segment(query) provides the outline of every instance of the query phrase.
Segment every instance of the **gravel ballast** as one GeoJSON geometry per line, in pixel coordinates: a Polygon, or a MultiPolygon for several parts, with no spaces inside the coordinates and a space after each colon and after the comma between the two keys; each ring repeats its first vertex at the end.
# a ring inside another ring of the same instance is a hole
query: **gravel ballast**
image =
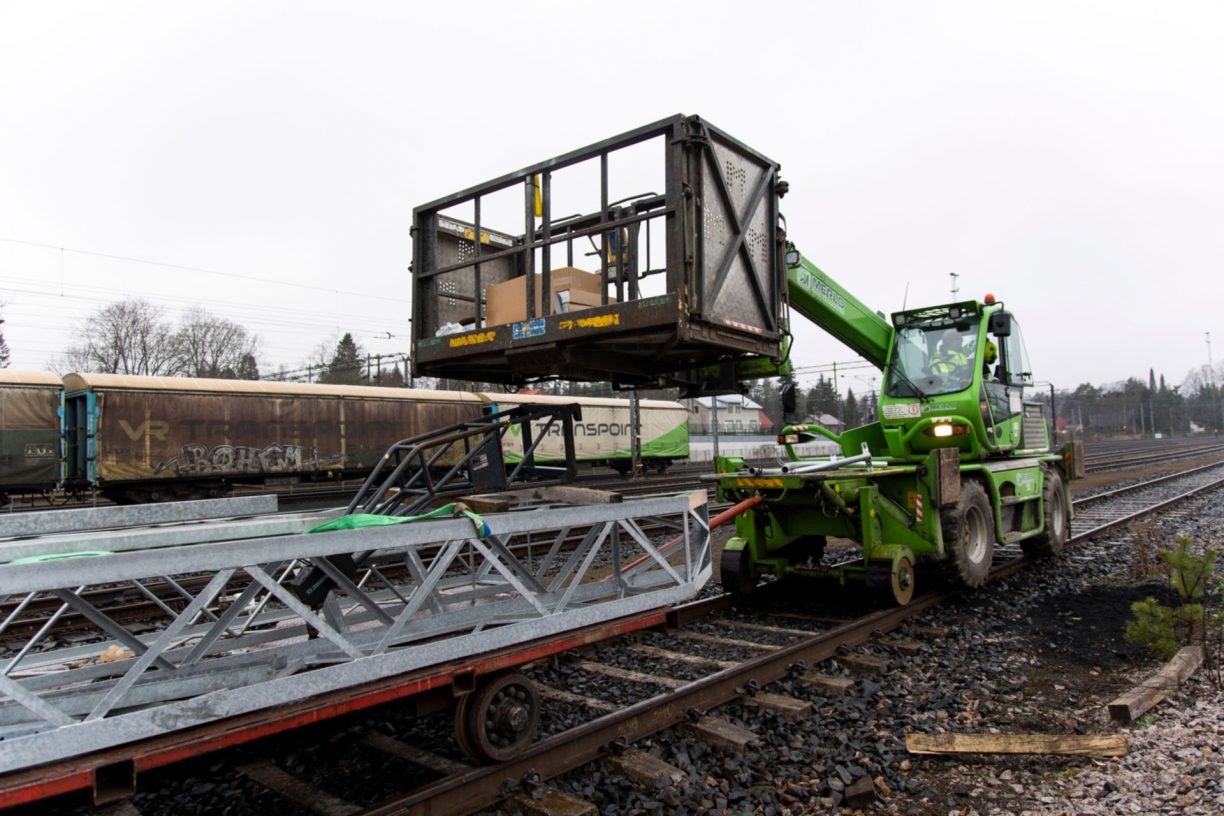
{"type": "MultiPolygon", "coordinates": [[[[947,635],[909,656],[872,643],[861,650],[888,659],[884,673],[860,677],[846,698],[835,699],[790,680],[765,689],[813,701],[813,714],[792,722],[741,701],[713,712],[760,735],[761,744],[741,755],[719,753],[675,729],[637,745],[686,771],[688,779],[679,785],[648,792],[611,772],[606,764],[585,767],[554,781],[555,786],[593,802],[601,814],[694,813],[785,815],[826,812],[912,814],[1224,813],[1224,695],[1199,676],[1130,727],[1110,721],[1105,705],[1153,673],[1162,663],[1123,638],[1131,603],[1149,595],[1169,597],[1158,575],[1135,577],[1130,533],[1121,532],[1071,549],[1063,559],[1003,580],[931,612],[915,623],[947,629],[947,635]],[[1128,755],[1116,758],[1008,755],[917,756],[906,753],[903,734],[913,732],[1123,734],[1131,741],[1128,755]],[[865,775],[874,781],[875,802],[860,809],[847,807],[845,790],[865,775]]],[[[862,593],[809,584],[745,618],[794,628],[795,619],[769,619],[771,610],[849,617],[862,611],[862,593]]],[[[1200,545],[1224,540],[1224,510],[1218,491],[1166,515],[1151,528],[1170,543],[1178,533],[1190,533],[1200,545]]],[[[847,673],[833,661],[814,668],[826,673],[847,673]]],[[[617,661],[614,647],[603,647],[598,660],[617,661]]],[[[745,639],[738,629],[727,637],[745,639]]]]}

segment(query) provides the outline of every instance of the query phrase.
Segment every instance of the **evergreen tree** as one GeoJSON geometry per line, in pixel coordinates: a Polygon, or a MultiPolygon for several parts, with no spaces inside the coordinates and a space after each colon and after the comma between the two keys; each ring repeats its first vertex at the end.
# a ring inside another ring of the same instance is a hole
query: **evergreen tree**
{"type": "Polygon", "coordinates": [[[259,380],[260,376],[256,360],[253,354],[247,353],[242,356],[234,373],[235,379],[244,380],[259,380]]]}
{"type": "Polygon", "coordinates": [[[828,414],[836,416],[841,412],[841,400],[835,390],[831,381],[825,379],[822,375],[816,385],[808,393],[807,415],[816,420],[823,414],[828,414]]]}
{"type": "Polygon", "coordinates": [[[319,383],[354,385],[365,384],[365,364],[361,357],[361,351],[353,339],[351,333],[345,333],[338,343],[332,358],[319,378],[319,383]]]}
{"type": "MultiPolygon", "coordinates": [[[[382,387],[403,387],[406,385],[402,371],[397,367],[393,367],[381,370],[376,373],[373,384],[382,387]]],[[[486,385],[486,386],[477,390],[486,391],[494,390],[486,385]]]]}
{"type": "Polygon", "coordinates": [[[860,423],[858,403],[852,389],[848,389],[841,418],[847,428],[851,427],[855,427],[860,423]]]}

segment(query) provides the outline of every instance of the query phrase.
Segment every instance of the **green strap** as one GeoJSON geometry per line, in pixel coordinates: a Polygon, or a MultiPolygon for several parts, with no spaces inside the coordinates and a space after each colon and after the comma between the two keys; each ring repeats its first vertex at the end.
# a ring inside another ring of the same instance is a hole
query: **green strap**
{"type": "Polygon", "coordinates": [[[35,555],[16,559],[10,562],[12,564],[18,564],[39,563],[67,559],[85,557],[98,557],[113,554],[108,551],[80,551],[67,553],[35,555]]]}
{"type": "Polygon", "coordinates": [[[452,517],[465,516],[474,524],[478,537],[483,540],[490,534],[489,528],[481,516],[471,510],[462,502],[452,502],[425,513],[413,516],[393,516],[357,513],[344,516],[325,522],[307,531],[307,534],[357,529],[370,527],[394,525],[444,517],[452,517]]]}

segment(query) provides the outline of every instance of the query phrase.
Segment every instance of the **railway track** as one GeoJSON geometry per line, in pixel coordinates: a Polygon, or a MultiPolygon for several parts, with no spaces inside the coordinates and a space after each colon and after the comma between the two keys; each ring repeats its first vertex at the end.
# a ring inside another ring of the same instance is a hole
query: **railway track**
{"type": "MultiPolygon", "coordinates": [[[[1183,461],[1224,454],[1224,444],[1177,441],[1145,441],[1139,442],[1115,443],[1096,443],[1086,448],[1085,465],[1087,473],[1105,473],[1183,461]]],[[[302,483],[271,490],[257,486],[235,486],[232,496],[276,495],[283,509],[297,511],[326,508],[345,503],[363,483],[359,478],[337,483],[302,483]]],[[[687,489],[696,486],[696,475],[709,472],[712,464],[674,464],[666,474],[635,479],[595,472],[583,474],[576,483],[582,486],[634,494],[665,489],[687,489]],[[674,486],[657,489],[653,484],[666,483],[674,486]]],[[[86,495],[77,500],[49,499],[38,496],[22,496],[2,512],[53,512],[57,509],[110,506],[111,502],[95,495],[86,495]]],[[[773,465],[777,462],[753,461],[753,465],[773,465]]]]}
{"type": "MultiPolygon", "coordinates": [[[[718,708],[734,701],[800,717],[809,701],[765,689],[780,680],[787,689],[807,687],[828,700],[836,697],[843,678],[825,673],[818,664],[835,658],[844,665],[880,659],[857,654],[855,648],[869,642],[903,656],[939,634],[914,625],[913,620],[956,594],[940,589],[918,596],[907,607],[867,611],[853,619],[832,618],[826,613],[810,612],[781,586],[771,586],[747,613],[734,609],[729,595],[712,596],[669,612],[667,631],[641,633],[526,669],[539,686],[546,710],[569,713],[550,717],[546,736],[514,759],[495,765],[473,767],[460,760],[457,745],[437,738],[438,720],[416,718],[417,711],[392,710],[384,720],[409,722],[389,734],[364,724],[339,722],[327,727],[332,748],[313,752],[305,763],[291,746],[288,757],[241,755],[212,765],[231,775],[231,783],[253,797],[259,812],[293,812],[306,807],[321,814],[470,813],[500,801],[509,793],[542,797],[548,779],[596,760],[607,760],[638,773],[669,774],[667,770],[642,771],[635,763],[648,765],[632,744],[675,727],[733,750],[761,737],[729,726],[719,717],[718,708]],[[366,772],[353,769],[362,763],[373,763],[368,773],[386,773],[389,762],[397,778],[412,778],[413,791],[392,794],[385,784],[335,785],[338,772],[324,761],[329,752],[341,757],[345,780],[366,772]],[[616,704],[602,698],[598,690],[610,687],[620,690],[616,704]],[[889,632],[906,628],[906,638],[889,638],[889,632]],[[630,703],[630,689],[638,689],[639,697],[630,703]],[[581,720],[570,727],[557,724],[568,720],[581,720]]],[[[1224,463],[1154,479],[1077,500],[1071,543],[1085,541],[1224,485],[1224,463]]],[[[998,549],[991,580],[1015,574],[1033,562],[1014,547],[998,549]]],[[[854,597],[839,596],[833,607],[843,610],[861,603],[861,592],[854,597]]]]}
{"type": "MultiPolygon", "coordinates": [[[[156,613],[162,605],[178,607],[185,603],[182,589],[194,591],[207,580],[207,576],[187,576],[179,586],[163,584],[118,587],[89,595],[91,602],[126,621],[138,621],[141,617],[156,613]]],[[[1077,518],[1072,531],[1081,529],[1087,524],[1105,523],[1104,519],[1112,513],[1134,511],[1142,513],[1143,501],[1139,493],[1147,488],[1213,472],[1218,466],[1213,464],[1200,467],[1188,472],[1178,472],[1075,500],[1077,518]]],[[[14,616],[17,602],[7,601],[0,606],[0,635],[26,633],[45,625],[52,616],[56,616],[57,626],[70,642],[89,642],[82,633],[90,628],[90,622],[74,611],[64,612],[56,601],[44,599],[23,607],[19,616],[14,616]]],[[[705,469],[690,466],[681,473],[632,480],[597,478],[588,478],[581,483],[593,489],[611,489],[626,495],[658,494],[706,488],[696,479],[705,469]]],[[[1198,458],[1224,448],[1196,448],[1178,452],[1178,458],[1198,458]]],[[[711,503],[711,512],[726,510],[726,504],[711,503]]],[[[1138,459],[1143,462],[1155,461],[1145,453],[1138,459]]],[[[1170,461],[1167,451],[1159,461],[1170,461]]]]}

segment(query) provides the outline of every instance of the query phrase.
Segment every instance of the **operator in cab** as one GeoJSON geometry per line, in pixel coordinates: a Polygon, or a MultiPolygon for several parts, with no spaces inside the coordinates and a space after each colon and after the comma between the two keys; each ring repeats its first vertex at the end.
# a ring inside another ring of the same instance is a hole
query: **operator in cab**
{"type": "Polygon", "coordinates": [[[954,329],[947,329],[940,340],[938,351],[932,356],[929,366],[930,373],[954,379],[964,379],[963,374],[970,370],[970,365],[973,352],[972,348],[966,348],[963,342],[961,333],[954,329]]]}

